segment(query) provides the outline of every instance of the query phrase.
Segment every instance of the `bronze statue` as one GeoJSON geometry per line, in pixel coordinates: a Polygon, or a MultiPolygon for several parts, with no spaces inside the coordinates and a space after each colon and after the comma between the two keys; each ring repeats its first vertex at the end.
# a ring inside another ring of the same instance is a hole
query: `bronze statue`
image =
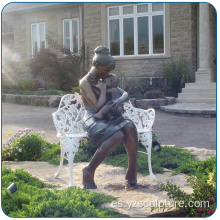
{"type": "Polygon", "coordinates": [[[107,95],[108,90],[105,83],[107,78],[112,76],[109,72],[115,68],[115,62],[113,58],[110,54],[108,48],[104,46],[100,46],[95,49],[95,54],[93,58],[92,68],[87,75],[80,80],[80,88],[83,100],[85,106],[84,125],[89,137],[91,138],[93,146],[97,148],[97,150],[90,162],[88,166],[84,167],[83,172],[83,182],[84,188],[91,189],[97,188],[94,181],[94,174],[96,169],[113,151],[117,147],[123,142],[128,155],[128,169],[125,177],[127,184],[136,185],[137,181],[137,160],[138,138],[136,127],[132,121],[126,118],[121,115],[121,107],[124,102],[128,101],[129,97],[127,93],[122,90],[121,89],[119,97],[108,102],[107,95]],[[108,115],[108,112],[112,117],[103,117],[104,115],[108,115]],[[96,115],[100,113],[98,117],[96,115]],[[99,112],[101,109],[102,113],[99,112]]]}

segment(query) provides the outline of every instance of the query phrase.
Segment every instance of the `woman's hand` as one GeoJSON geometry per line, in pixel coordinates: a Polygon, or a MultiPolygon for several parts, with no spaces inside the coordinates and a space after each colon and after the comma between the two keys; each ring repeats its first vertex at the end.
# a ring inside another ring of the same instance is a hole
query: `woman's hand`
{"type": "Polygon", "coordinates": [[[98,81],[98,82],[95,86],[101,91],[105,90],[106,88],[106,84],[104,82],[98,81]]]}
{"type": "Polygon", "coordinates": [[[121,103],[122,102],[118,99],[117,99],[115,100],[110,101],[109,105],[110,104],[112,104],[110,109],[112,110],[110,111],[115,111],[113,112],[118,111],[119,106],[121,103]]]}

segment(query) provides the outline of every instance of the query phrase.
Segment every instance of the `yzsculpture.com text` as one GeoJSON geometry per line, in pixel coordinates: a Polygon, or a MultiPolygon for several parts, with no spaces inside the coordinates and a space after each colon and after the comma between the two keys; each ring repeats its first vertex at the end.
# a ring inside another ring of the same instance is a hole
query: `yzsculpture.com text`
{"type": "Polygon", "coordinates": [[[185,201],[174,201],[160,200],[156,199],[155,201],[147,201],[149,200],[143,201],[128,201],[124,202],[120,201],[114,201],[112,202],[112,206],[115,208],[125,208],[129,210],[129,209],[134,208],[158,208],[159,210],[161,209],[172,208],[181,207],[179,208],[188,207],[209,207],[209,201],[187,201],[187,205],[185,201]]]}

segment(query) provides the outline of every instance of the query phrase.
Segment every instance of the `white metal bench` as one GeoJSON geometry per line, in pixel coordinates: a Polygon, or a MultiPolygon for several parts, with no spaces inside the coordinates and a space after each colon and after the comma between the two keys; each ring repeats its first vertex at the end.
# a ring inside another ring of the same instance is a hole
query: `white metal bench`
{"type": "MultiPolygon", "coordinates": [[[[62,97],[57,111],[52,114],[53,118],[53,121],[57,131],[57,137],[60,137],[61,154],[60,165],[58,171],[55,175],[55,178],[57,178],[61,170],[63,163],[64,158],[68,160],[69,166],[69,186],[73,186],[72,175],[72,170],[75,153],[77,152],[80,144],[80,139],[84,137],[88,137],[87,133],[83,129],[83,123],[84,107],[81,95],[77,93],[72,94],[68,94],[62,97]]],[[[140,152],[143,153],[148,154],[148,163],[149,171],[151,178],[155,179],[155,176],[152,171],[151,162],[152,135],[152,127],[154,122],[155,116],[155,112],[153,108],[146,110],[136,108],[129,102],[126,103],[124,103],[124,115],[133,121],[137,128],[139,135],[139,139],[146,148],[146,152],[140,152]]]]}

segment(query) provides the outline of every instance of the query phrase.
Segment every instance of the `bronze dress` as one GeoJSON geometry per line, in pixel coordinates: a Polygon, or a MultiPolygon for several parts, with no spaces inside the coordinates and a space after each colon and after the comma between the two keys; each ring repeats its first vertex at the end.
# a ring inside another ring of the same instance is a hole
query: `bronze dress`
{"type": "MultiPolygon", "coordinates": [[[[83,102],[85,107],[84,120],[84,129],[86,130],[88,135],[92,142],[93,146],[98,148],[101,144],[119,130],[120,130],[127,124],[131,122],[133,123],[131,120],[120,115],[112,120],[111,121],[107,119],[97,119],[92,116],[96,113],[97,113],[89,104],[86,100],[82,93],[83,102]]],[[[97,84],[99,79],[89,74],[88,81],[92,87],[94,93],[98,96],[99,91],[97,91],[98,89],[93,85],[97,84]]]]}

